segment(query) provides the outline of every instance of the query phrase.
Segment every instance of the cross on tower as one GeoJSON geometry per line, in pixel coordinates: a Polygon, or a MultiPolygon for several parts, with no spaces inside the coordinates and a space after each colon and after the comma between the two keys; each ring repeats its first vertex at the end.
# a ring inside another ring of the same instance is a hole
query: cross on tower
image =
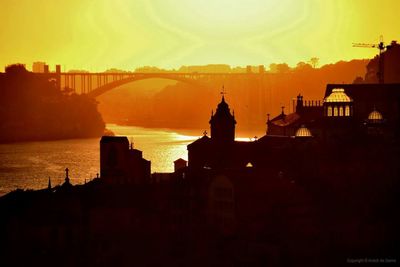
{"type": "Polygon", "coordinates": [[[223,84],[222,89],[223,90],[219,93],[224,97],[225,94],[227,94],[225,89],[224,86],[223,84]]]}

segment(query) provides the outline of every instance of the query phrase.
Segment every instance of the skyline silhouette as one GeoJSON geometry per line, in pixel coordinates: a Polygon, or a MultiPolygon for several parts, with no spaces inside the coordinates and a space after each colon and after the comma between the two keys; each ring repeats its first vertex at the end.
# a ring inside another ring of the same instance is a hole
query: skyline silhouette
{"type": "Polygon", "coordinates": [[[398,24],[399,1],[347,0],[186,0],[95,0],[45,1],[3,1],[0,11],[0,68],[0,124],[0,266],[200,266],[259,266],[334,267],[352,264],[384,263],[389,266],[399,264],[400,216],[398,210],[400,195],[400,50],[398,24]]]}
{"type": "Polygon", "coordinates": [[[60,185],[52,186],[50,178],[47,187],[40,190],[16,190],[0,198],[0,211],[5,219],[0,222],[1,243],[4,247],[0,254],[5,265],[24,266],[28,263],[52,266],[56,260],[63,266],[111,265],[122,266],[138,265],[197,266],[211,265],[224,266],[262,266],[268,264],[276,266],[340,266],[344,264],[374,262],[390,264],[397,264],[399,215],[394,212],[398,199],[399,124],[400,84],[341,84],[327,85],[323,104],[305,104],[301,95],[297,96],[296,113],[285,114],[283,107],[280,115],[268,121],[267,134],[250,142],[235,141],[235,116],[223,94],[215,112],[211,112],[210,131],[188,145],[188,161],[176,159],[174,173],[150,173],[150,163],[126,136],[103,136],[100,141],[100,173],[92,180],[80,185],[71,185],[68,166],[65,170],[65,181],[60,185]],[[22,253],[27,257],[16,257],[22,253]]]}

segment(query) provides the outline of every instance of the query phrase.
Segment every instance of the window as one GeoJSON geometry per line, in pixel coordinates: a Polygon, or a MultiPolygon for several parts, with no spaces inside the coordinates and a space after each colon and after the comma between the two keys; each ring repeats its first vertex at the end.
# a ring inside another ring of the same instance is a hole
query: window
{"type": "Polygon", "coordinates": [[[341,105],[339,108],[339,116],[344,116],[343,112],[344,114],[343,109],[343,108],[341,105]]]}
{"type": "Polygon", "coordinates": [[[336,116],[334,117],[338,116],[338,108],[335,106],[333,110],[333,116],[336,116]]]}
{"type": "Polygon", "coordinates": [[[332,116],[332,107],[330,106],[328,106],[327,111],[327,116],[332,116]]]}
{"type": "Polygon", "coordinates": [[[347,104],[345,107],[345,116],[350,116],[350,108],[347,104]]]}

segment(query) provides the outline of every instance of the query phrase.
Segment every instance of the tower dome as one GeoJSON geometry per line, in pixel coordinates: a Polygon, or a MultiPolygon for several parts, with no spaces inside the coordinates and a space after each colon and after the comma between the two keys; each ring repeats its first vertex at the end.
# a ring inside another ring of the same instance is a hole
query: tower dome
{"type": "Polygon", "coordinates": [[[327,117],[351,117],[353,113],[353,99],[346,94],[344,89],[342,88],[334,88],[330,94],[329,96],[325,97],[324,102],[324,115],[327,117]]]}
{"type": "Polygon", "coordinates": [[[221,101],[218,105],[217,108],[217,113],[218,111],[218,110],[222,112],[229,112],[229,106],[226,102],[224,96],[222,96],[222,100],[221,101]]]}
{"type": "Polygon", "coordinates": [[[218,105],[215,114],[212,113],[211,118],[209,122],[211,127],[211,139],[219,143],[229,143],[234,141],[235,135],[235,126],[236,122],[234,112],[231,114],[229,106],[226,102],[223,95],[221,101],[218,105]]]}
{"type": "Polygon", "coordinates": [[[327,103],[332,103],[349,102],[353,102],[353,100],[346,94],[344,89],[342,88],[336,88],[334,89],[333,89],[330,95],[324,99],[324,102],[327,103]]]}
{"type": "Polygon", "coordinates": [[[295,134],[296,137],[312,137],[311,131],[308,128],[303,125],[301,125],[301,127],[297,129],[297,130],[295,134]]]}
{"type": "Polygon", "coordinates": [[[368,120],[371,122],[381,122],[383,121],[383,117],[381,113],[375,109],[368,115],[368,120]]]}

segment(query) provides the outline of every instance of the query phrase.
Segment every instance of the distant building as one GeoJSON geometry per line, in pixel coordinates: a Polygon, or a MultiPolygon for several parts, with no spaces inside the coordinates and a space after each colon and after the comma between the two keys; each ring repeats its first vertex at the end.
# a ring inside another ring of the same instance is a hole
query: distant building
{"type": "Polygon", "coordinates": [[[246,73],[252,73],[252,66],[251,65],[247,65],[246,68],[246,73]]]}
{"type": "Polygon", "coordinates": [[[133,146],[130,147],[127,137],[115,136],[102,136],[100,143],[100,178],[114,184],[141,184],[150,181],[151,169],[150,171],[151,162],[143,158],[142,151],[133,148],[133,146]]]}
{"type": "Polygon", "coordinates": [[[182,66],[179,70],[179,72],[200,73],[227,73],[231,72],[231,68],[229,65],[225,64],[207,64],[209,65],[191,66],[182,66]]]}
{"type": "Polygon", "coordinates": [[[32,72],[37,73],[43,73],[45,72],[45,68],[46,64],[45,62],[33,62],[32,67],[32,72]]]}

